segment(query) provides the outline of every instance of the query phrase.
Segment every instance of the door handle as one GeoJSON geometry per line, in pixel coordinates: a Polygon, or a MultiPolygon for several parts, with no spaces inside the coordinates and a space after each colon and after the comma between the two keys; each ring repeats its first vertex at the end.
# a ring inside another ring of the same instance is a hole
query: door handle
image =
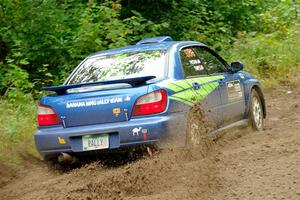
{"type": "Polygon", "coordinates": [[[195,82],[193,83],[192,84],[193,88],[196,90],[197,90],[201,87],[199,83],[195,82]]]}

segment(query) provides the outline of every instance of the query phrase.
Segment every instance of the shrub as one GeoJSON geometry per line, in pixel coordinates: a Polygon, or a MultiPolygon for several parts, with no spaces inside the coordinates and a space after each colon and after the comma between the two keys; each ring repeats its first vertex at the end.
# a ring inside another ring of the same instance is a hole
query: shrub
{"type": "Polygon", "coordinates": [[[244,62],[247,70],[257,75],[259,79],[261,79],[265,82],[266,86],[271,86],[275,84],[294,84],[300,80],[295,74],[299,72],[300,68],[300,31],[299,26],[297,26],[287,32],[278,31],[268,34],[255,33],[245,34],[240,34],[232,49],[224,53],[232,60],[240,60],[244,62]],[[232,53],[228,56],[228,52],[232,53]]]}

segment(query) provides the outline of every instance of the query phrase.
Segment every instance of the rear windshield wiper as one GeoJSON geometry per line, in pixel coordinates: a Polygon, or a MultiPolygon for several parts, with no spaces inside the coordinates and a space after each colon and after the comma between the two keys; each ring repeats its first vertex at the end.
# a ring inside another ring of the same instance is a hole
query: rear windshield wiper
{"type": "Polygon", "coordinates": [[[156,76],[144,76],[142,77],[128,78],[116,80],[111,80],[95,82],[84,83],[56,86],[44,87],[40,89],[43,91],[51,91],[55,92],[59,95],[66,94],[68,89],[77,88],[79,88],[83,86],[103,85],[113,84],[124,83],[130,84],[133,87],[135,87],[143,85],[149,80],[156,78],[156,76]]]}

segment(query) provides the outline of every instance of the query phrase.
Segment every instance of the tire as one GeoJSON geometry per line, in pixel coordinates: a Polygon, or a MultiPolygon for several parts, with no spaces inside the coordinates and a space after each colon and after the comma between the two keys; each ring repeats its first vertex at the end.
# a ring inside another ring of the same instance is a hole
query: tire
{"type": "Polygon", "coordinates": [[[249,107],[250,105],[249,112],[249,119],[250,125],[254,131],[262,131],[264,128],[264,117],[262,103],[260,98],[256,90],[254,89],[251,91],[249,107]]]}

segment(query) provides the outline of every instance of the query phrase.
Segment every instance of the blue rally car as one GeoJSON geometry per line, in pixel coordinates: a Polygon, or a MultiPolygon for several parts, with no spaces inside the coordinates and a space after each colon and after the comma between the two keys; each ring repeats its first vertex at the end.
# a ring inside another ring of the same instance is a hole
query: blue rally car
{"type": "Polygon", "coordinates": [[[205,45],[199,42],[189,41],[174,41],[168,35],[141,40],[136,45],[99,52],[89,56],[80,63],[70,75],[62,86],[46,87],[41,90],[52,91],[41,99],[38,111],[38,129],[35,135],[36,146],[43,159],[52,159],[63,155],[64,157],[91,152],[97,153],[139,145],[160,144],[167,140],[166,144],[186,145],[187,139],[186,135],[187,113],[194,104],[201,102],[203,108],[218,130],[244,123],[249,123],[256,130],[262,130],[266,113],[265,101],[259,81],[252,75],[242,70],[243,66],[239,61],[229,64],[216,53],[205,45]]]}

